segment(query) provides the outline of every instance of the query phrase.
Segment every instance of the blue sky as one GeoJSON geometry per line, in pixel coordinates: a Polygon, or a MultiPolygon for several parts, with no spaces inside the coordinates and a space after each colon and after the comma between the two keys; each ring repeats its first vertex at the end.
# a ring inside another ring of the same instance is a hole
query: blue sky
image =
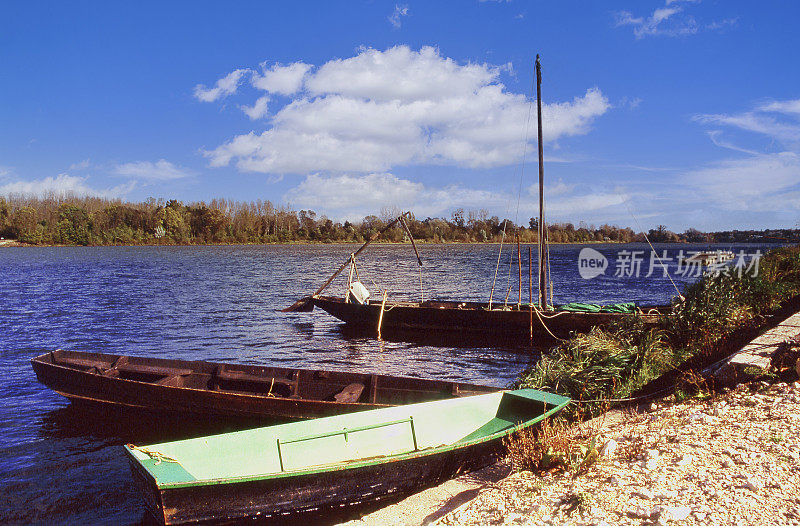
{"type": "Polygon", "coordinates": [[[418,216],[449,216],[453,208],[481,209],[525,223],[536,213],[535,105],[531,114],[533,57],[542,54],[548,216],[555,221],[614,223],[639,229],[665,224],[674,230],[797,227],[800,219],[800,74],[797,61],[799,4],[792,2],[642,0],[626,2],[235,2],[149,2],[3,3],[0,27],[0,194],[59,192],[95,194],[139,201],[151,196],[193,201],[222,197],[240,200],[262,199],[316,211],[335,219],[351,219],[393,208],[410,209],[418,216]]]}

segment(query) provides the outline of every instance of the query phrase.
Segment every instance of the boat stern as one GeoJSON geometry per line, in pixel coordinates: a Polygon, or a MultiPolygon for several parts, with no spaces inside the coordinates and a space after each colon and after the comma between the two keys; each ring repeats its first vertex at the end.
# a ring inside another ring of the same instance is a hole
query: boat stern
{"type": "Polygon", "coordinates": [[[563,396],[533,389],[522,389],[511,391],[505,391],[498,407],[498,417],[508,421],[516,422],[517,425],[523,424],[527,427],[550,417],[564,408],[572,400],[563,396]],[[536,418],[531,418],[531,414],[537,414],[536,418]]]}
{"type": "Polygon", "coordinates": [[[175,520],[174,516],[179,511],[164,504],[165,486],[184,483],[190,483],[196,481],[195,477],[188,473],[179,462],[156,451],[129,444],[124,446],[128,458],[135,483],[139,490],[148,511],[158,522],[165,524],[173,524],[185,522],[181,520],[175,520]]]}

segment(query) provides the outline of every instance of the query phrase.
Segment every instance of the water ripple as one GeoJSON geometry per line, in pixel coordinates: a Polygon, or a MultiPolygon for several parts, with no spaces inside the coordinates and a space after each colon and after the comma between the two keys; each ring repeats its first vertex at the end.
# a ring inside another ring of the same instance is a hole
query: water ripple
{"type": "MultiPolygon", "coordinates": [[[[6,497],[0,500],[0,523],[135,523],[141,521],[143,510],[134,491],[120,443],[157,441],[191,429],[176,429],[165,421],[136,426],[136,422],[110,423],[100,415],[79,413],[61,397],[37,383],[28,361],[35,355],[55,348],[171,358],[286,365],[440,378],[504,386],[536,357],[499,346],[434,347],[419,343],[377,341],[369,336],[347,334],[337,321],[322,312],[286,315],[276,311],[317,288],[354,249],[351,245],[314,246],[25,248],[0,248],[0,381],[0,484],[6,497]]],[[[488,299],[497,246],[422,245],[425,297],[479,300],[488,299]]],[[[666,278],[629,280],[622,285],[608,276],[585,282],[577,276],[576,256],[580,246],[554,246],[550,252],[556,300],[666,302],[674,292],[666,278]]],[[[406,246],[376,246],[358,261],[362,280],[374,292],[376,285],[390,289],[391,299],[418,299],[419,279],[414,253],[406,246]]],[[[510,273],[506,254],[497,284],[502,297],[516,278],[516,267],[510,273]]],[[[332,293],[343,294],[344,275],[331,286],[332,293]]],[[[616,246],[594,246],[612,260],[616,246]]]]}

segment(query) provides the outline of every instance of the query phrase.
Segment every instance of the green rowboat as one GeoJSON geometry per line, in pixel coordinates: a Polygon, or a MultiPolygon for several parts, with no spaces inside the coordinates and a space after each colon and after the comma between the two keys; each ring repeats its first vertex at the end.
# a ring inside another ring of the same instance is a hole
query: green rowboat
{"type": "Polygon", "coordinates": [[[386,408],[141,447],[131,445],[125,446],[135,478],[149,510],[161,523],[171,524],[286,515],[368,503],[401,496],[448,479],[457,474],[485,467],[503,453],[502,439],[523,428],[531,426],[556,413],[569,402],[569,398],[534,390],[516,390],[386,408]]]}

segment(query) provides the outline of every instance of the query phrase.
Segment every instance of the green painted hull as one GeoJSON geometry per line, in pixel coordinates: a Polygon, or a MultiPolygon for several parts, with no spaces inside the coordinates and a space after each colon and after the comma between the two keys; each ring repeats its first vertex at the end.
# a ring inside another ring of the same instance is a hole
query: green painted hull
{"type": "Polygon", "coordinates": [[[377,501],[401,496],[464,472],[486,466],[501,454],[503,438],[522,428],[533,425],[563,408],[570,400],[560,396],[533,390],[519,390],[395,407],[142,447],[126,446],[134,474],[142,490],[146,504],[155,517],[166,524],[173,524],[288,514],[377,501]]]}

